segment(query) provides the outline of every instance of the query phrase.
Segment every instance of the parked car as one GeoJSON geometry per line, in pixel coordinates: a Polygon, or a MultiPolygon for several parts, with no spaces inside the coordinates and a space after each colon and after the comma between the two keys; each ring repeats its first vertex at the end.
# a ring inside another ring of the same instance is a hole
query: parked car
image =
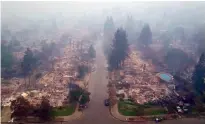
{"type": "Polygon", "coordinates": [[[82,106],[82,104],[78,107],[82,109],[88,108],[88,105],[87,104],[83,104],[82,106]]]}
{"type": "Polygon", "coordinates": [[[157,118],[159,117],[155,118],[155,122],[157,123],[163,121],[165,119],[161,118],[157,118]]]}
{"type": "Polygon", "coordinates": [[[109,103],[109,99],[105,99],[104,101],[104,105],[107,106],[109,106],[110,102],[109,103]]]}

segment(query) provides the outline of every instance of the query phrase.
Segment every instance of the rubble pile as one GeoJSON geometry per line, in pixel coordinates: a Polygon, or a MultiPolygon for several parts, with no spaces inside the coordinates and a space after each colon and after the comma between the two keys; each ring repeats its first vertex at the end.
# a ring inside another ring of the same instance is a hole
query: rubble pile
{"type": "Polygon", "coordinates": [[[77,78],[78,73],[77,66],[81,64],[92,65],[91,61],[84,61],[82,60],[80,55],[86,51],[87,51],[90,45],[89,43],[85,43],[83,44],[80,42],[71,42],[73,43],[67,45],[63,50],[64,55],[60,57],[54,57],[52,67],[54,68],[49,72],[48,72],[37,81],[35,90],[31,90],[27,91],[22,89],[23,90],[18,90],[20,85],[24,83],[21,82],[17,83],[18,82],[11,81],[11,86],[3,86],[2,89],[2,104],[5,105],[10,105],[10,100],[14,100],[17,96],[21,95],[28,99],[29,100],[31,104],[36,105],[40,104],[42,97],[44,96],[49,99],[51,106],[62,106],[69,94],[68,82],[69,84],[72,80],[72,82],[77,82],[75,83],[82,87],[86,84],[82,84],[87,81],[88,75],[84,77],[86,78],[81,80],[77,79],[77,78]]]}
{"type": "Polygon", "coordinates": [[[43,90],[41,90],[47,98],[49,98],[51,106],[62,106],[65,99],[67,99],[67,97],[69,94],[69,90],[68,85],[71,81],[74,82],[80,86],[84,86],[83,83],[85,81],[79,81],[77,78],[77,74],[78,74],[77,70],[77,66],[81,63],[79,55],[78,56],[79,52],[75,50],[79,50],[82,49],[78,47],[79,45],[75,43],[74,45],[72,44],[71,44],[64,48],[64,56],[61,57],[63,58],[56,58],[54,66],[53,71],[47,74],[39,80],[39,83],[43,84],[44,86],[43,90]]]}
{"type": "Polygon", "coordinates": [[[12,53],[14,57],[18,60],[22,60],[24,56],[24,52],[14,52],[12,53]]]}
{"type": "Polygon", "coordinates": [[[18,94],[17,93],[22,91],[24,89],[19,88],[20,86],[25,84],[25,82],[23,78],[13,78],[9,80],[8,81],[6,84],[1,84],[1,99],[2,99],[1,103],[3,106],[7,106],[10,105],[10,100],[14,100],[18,94]]]}
{"type": "Polygon", "coordinates": [[[128,91],[127,94],[133,98],[137,103],[141,104],[145,103],[149,101],[153,101],[158,99],[169,93],[169,89],[168,89],[166,84],[160,82],[157,77],[155,73],[154,74],[154,69],[152,63],[144,61],[141,59],[140,58],[140,53],[137,52],[133,50],[131,50],[129,54],[129,56],[125,61],[123,69],[120,72],[121,77],[121,81],[127,83],[131,84],[131,86],[128,91]]]}

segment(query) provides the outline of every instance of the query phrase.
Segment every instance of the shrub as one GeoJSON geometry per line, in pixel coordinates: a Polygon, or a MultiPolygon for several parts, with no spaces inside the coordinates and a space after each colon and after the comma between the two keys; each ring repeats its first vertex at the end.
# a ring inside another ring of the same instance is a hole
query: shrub
{"type": "Polygon", "coordinates": [[[37,73],[35,76],[36,79],[39,79],[42,75],[42,73],[37,73]]]}
{"type": "Polygon", "coordinates": [[[52,108],[50,105],[49,100],[47,98],[43,97],[42,101],[38,110],[38,112],[37,116],[42,120],[49,120],[51,116],[50,115],[52,108]]]}
{"type": "Polygon", "coordinates": [[[80,65],[79,67],[78,65],[78,74],[79,72],[78,78],[84,78],[84,76],[87,75],[85,74],[89,72],[89,68],[88,67],[84,65],[80,65]]]}
{"type": "Polygon", "coordinates": [[[29,102],[28,100],[21,96],[18,97],[14,100],[11,102],[11,106],[10,107],[13,112],[11,114],[11,118],[16,117],[23,118],[27,117],[29,113],[32,109],[32,107],[29,102]]]}

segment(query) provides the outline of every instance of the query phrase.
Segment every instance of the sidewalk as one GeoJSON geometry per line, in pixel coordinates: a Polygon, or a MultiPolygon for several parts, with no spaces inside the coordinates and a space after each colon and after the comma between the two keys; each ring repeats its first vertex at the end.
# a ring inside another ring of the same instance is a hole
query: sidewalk
{"type": "MultiPolygon", "coordinates": [[[[176,115],[174,114],[169,114],[155,115],[140,116],[125,116],[119,113],[118,108],[118,104],[115,104],[110,110],[111,115],[115,118],[121,121],[132,122],[138,122],[151,121],[150,119],[157,116],[158,117],[168,117],[170,116],[171,118],[171,115],[176,115]]],[[[172,119],[170,118],[166,120],[173,120],[173,117],[172,119]]]]}
{"type": "Polygon", "coordinates": [[[129,121],[133,121],[132,122],[134,121],[137,122],[143,122],[147,120],[143,119],[143,117],[137,116],[125,116],[119,113],[118,108],[118,104],[116,103],[115,105],[110,108],[110,112],[113,117],[121,121],[127,121],[125,122],[129,121]],[[133,119],[130,119],[131,118],[133,119]]]}
{"type": "MultiPolygon", "coordinates": [[[[75,112],[71,115],[69,116],[64,116],[56,117],[55,120],[58,121],[67,121],[74,120],[78,119],[82,117],[83,113],[82,111],[78,111],[79,107],[79,102],[78,102],[76,106],[75,112]]],[[[88,74],[88,80],[87,78],[86,82],[89,82],[90,82],[91,74],[91,73],[88,74]]],[[[81,97],[82,99],[82,94],[79,99],[80,102],[81,97]]],[[[85,87],[85,89],[86,87],[87,89],[89,85],[89,83],[88,83],[88,86],[85,87]]]]}
{"type": "MultiPolygon", "coordinates": [[[[78,111],[79,107],[79,101],[76,106],[75,112],[71,115],[67,116],[60,116],[55,118],[56,121],[67,121],[74,120],[78,119],[82,117],[83,113],[82,111],[78,111]]],[[[88,82],[90,82],[91,74],[92,73],[88,74],[88,79],[85,81],[88,82]]],[[[78,99],[80,100],[82,96],[78,99]]],[[[89,83],[88,84],[89,87],[89,83]]]]}

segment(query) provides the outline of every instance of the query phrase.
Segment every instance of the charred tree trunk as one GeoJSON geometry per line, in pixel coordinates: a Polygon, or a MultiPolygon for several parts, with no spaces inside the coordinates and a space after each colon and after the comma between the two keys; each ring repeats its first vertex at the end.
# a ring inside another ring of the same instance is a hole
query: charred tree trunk
{"type": "Polygon", "coordinates": [[[28,82],[29,85],[28,86],[30,87],[30,82],[31,74],[29,74],[29,84],[28,82]]]}
{"type": "Polygon", "coordinates": [[[25,87],[27,88],[26,77],[24,74],[25,87]]]}

